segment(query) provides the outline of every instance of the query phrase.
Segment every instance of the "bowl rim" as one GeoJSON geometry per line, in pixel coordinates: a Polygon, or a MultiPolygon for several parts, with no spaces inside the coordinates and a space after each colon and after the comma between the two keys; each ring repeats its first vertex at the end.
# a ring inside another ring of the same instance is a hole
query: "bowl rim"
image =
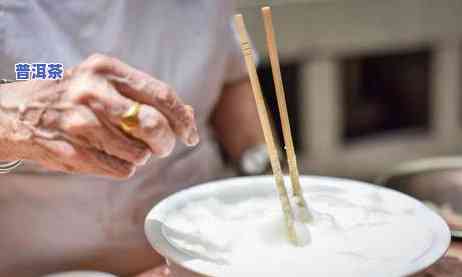
{"type": "MultiPolygon", "coordinates": [[[[153,206],[145,218],[145,234],[152,247],[168,261],[176,264],[194,273],[204,276],[214,276],[207,273],[184,265],[184,261],[195,259],[182,251],[172,246],[162,232],[162,220],[166,212],[172,203],[178,202],[190,195],[205,195],[218,190],[225,190],[224,186],[241,186],[246,183],[258,181],[265,182],[274,182],[274,177],[271,175],[261,175],[257,176],[234,177],[211,181],[196,185],[179,191],[163,199],[153,206]]],[[[421,259],[419,263],[413,263],[414,267],[405,272],[403,272],[404,276],[411,275],[421,272],[442,258],[446,253],[449,248],[451,240],[451,235],[449,227],[443,218],[438,214],[413,197],[391,188],[361,181],[351,179],[334,177],[311,175],[301,175],[300,178],[303,187],[303,180],[311,182],[320,181],[338,183],[348,183],[368,188],[373,188],[391,192],[402,196],[418,203],[421,209],[427,213],[432,217],[431,221],[438,230],[436,241],[432,242],[433,250],[430,254],[424,255],[426,259],[421,259]]],[[[286,183],[289,181],[289,177],[285,175],[286,183]]]]}

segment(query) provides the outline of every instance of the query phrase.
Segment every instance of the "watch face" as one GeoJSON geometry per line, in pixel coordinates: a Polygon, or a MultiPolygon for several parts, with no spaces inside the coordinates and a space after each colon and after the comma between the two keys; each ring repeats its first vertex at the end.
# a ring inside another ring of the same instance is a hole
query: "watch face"
{"type": "Polygon", "coordinates": [[[243,173],[249,175],[255,175],[264,173],[267,169],[269,164],[269,157],[265,145],[259,145],[249,149],[245,151],[242,157],[240,166],[243,173]]]}

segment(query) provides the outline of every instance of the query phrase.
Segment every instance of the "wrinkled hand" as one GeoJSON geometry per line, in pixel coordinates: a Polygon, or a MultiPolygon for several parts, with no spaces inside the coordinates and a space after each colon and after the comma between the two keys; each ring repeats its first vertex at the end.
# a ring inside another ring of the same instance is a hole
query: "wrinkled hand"
{"type": "Polygon", "coordinates": [[[165,265],[163,265],[135,276],[136,277],[169,277],[170,275],[170,273],[168,267],[165,265]]]}
{"type": "MultiPolygon", "coordinates": [[[[63,79],[58,81],[27,81],[2,86],[6,91],[0,95],[0,111],[9,121],[0,120],[7,130],[8,140],[14,143],[14,150],[19,158],[36,161],[48,169],[74,173],[80,173],[109,176],[123,178],[130,176],[135,170],[136,166],[144,164],[151,154],[162,158],[170,154],[178,137],[187,145],[191,146],[198,143],[198,135],[192,108],[184,104],[176,95],[172,88],[162,82],[111,57],[95,54],[88,58],[79,65],[67,71],[63,79]],[[142,103],[139,115],[139,125],[126,134],[120,127],[123,114],[136,102],[142,103]]],[[[6,134],[4,129],[0,134],[6,134]]]]}

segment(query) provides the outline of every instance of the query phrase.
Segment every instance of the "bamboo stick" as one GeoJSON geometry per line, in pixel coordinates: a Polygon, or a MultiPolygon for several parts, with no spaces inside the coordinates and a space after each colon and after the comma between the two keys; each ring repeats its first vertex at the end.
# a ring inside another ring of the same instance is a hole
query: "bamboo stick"
{"type": "Polygon", "coordinates": [[[272,132],[270,123],[264,101],[256,68],[254,56],[249,40],[244,21],[243,16],[239,14],[235,16],[235,22],[241,45],[241,49],[244,57],[250,80],[257,108],[258,113],[264,136],[277,188],[283,211],[287,227],[289,240],[294,244],[298,244],[294,223],[294,216],[285,185],[277,150],[272,132]]]}
{"type": "Polygon", "coordinates": [[[298,167],[295,153],[286,103],[285,95],[280,68],[280,67],[274,29],[272,21],[271,7],[264,7],[261,9],[263,17],[267,43],[276,93],[284,140],[289,169],[290,178],[293,190],[293,196],[300,210],[300,219],[304,222],[311,221],[313,217],[306,202],[303,195],[303,191],[300,182],[298,167]]]}

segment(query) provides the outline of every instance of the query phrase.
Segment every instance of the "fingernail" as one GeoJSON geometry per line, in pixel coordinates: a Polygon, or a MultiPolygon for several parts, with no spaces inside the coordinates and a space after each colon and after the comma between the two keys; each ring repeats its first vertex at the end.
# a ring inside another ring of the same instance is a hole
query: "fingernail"
{"type": "Polygon", "coordinates": [[[200,140],[198,132],[196,128],[191,128],[193,129],[190,129],[187,135],[186,142],[187,145],[190,146],[194,146],[198,144],[200,140]]]}
{"type": "Polygon", "coordinates": [[[122,172],[113,173],[109,175],[113,177],[112,178],[122,181],[126,180],[130,178],[135,174],[136,170],[136,165],[135,167],[134,165],[129,168],[128,172],[120,173],[122,172]]]}
{"type": "Polygon", "coordinates": [[[149,151],[147,152],[137,161],[136,160],[136,165],[140,166],[144,165],[148,162],[151,157],[152,153],[149,151]]]}
{"type": "Polygon", "coordinates": [[[127,177],[127,179],[131,177],[135,174],[137,168],[135,167],[137,166],[132,166],[130,169],[129,173],[127,177]]]}

